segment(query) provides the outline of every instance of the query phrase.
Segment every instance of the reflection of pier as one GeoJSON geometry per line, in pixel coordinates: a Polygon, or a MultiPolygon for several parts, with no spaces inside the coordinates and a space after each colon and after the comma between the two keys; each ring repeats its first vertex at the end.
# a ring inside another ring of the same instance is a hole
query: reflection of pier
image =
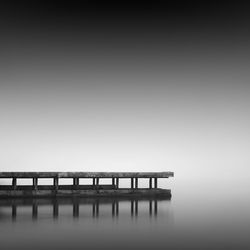
{"type": "MultiPolygon", "coordinates": [[[[72,216],[76,218],[80,217],[80,207],[87,207],[87,206],[91,207],[92,217],[96,218],[99,217],[99,213],[103,205],[110,205],[110,217],[118,217],[120,204],[125,201],[130,203],[130,213],[131,217],[137,217],[140,212],[138,208],[138,204],[143,201],[144,211],[147,205],[148,215],[151,216],[157,216],[158,210],[158,203],[159,199],[107,199],[103,198],[97,199],[83,199],[79,198],[73,199],[68,199],[62,198],[64,199],[10,199],[0,200],[0,207],[5,207],[11,208],[11,216],[14,221],[18,216],[18,207],[32,207],[31,215],[34,220],[38,218],[39,212],[40,207],[48,205],[53,207],[52,213],[54,219],[58,218],[60,213],[60,208],[66,205],[72,206],[72,216]]],[[[168,198],[163,200],[169,200],[168,198]]]]}

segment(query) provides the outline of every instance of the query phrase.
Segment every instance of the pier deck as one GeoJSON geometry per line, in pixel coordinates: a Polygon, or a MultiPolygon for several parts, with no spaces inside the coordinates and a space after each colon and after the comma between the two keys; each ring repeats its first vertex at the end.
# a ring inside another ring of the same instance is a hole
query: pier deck
{"type": "Polygon", "coordinates": [[[174,176],[173,172],[0,172],[0,198],[13,197],[65,197],[69,196],[90,197],[120,197],[133,196],[138,197],[143,196],[158,197],[162,196],[171,197],[171,190],[167,189],[158,188],[158,178],[168,178],[174,176]],[[119,188],[119,179],[130,179],[130,188],[119,188]],[[149,183],[148,188],[139,188],[138,183],[138,179],[148,179],[149,183]],[[39,179],[53,179],[53,185],[39,185],[39,179]],[[32,179],[32,185],[18,185],[18,179],[32,179]],[[60,179],[73,179],[73,185],[64,185],[60,184],[60,179]],[[80,184],[80,179],[91,179],[92,183],[91,185],[84,185],[80,184]],[[11,179],[11,183],[6,185],[2,185],[1,180],[4,179],[11,179]],[[100,179],[110,179],[110,184],[100,184],[100,179]]]}

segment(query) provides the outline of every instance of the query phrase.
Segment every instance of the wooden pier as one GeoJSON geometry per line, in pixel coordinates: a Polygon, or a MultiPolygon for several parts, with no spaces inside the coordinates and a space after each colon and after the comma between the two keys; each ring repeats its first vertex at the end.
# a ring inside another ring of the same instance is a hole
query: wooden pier
{"type": "Polygon", "coordinates": [[[165,196],[166,197],[171,197],[171,190],[167,189],[158,188],[158,178],[167,178],[175,176],[173,172],[0,172],[0,194],[0,198],[13,197],[65,197],[69,196],[90,197],[138,197],[142,196],[157,197],[165,196]],[[130,179],[130,188],[120,188],[119,183],[120,179],[130,179]],[[148,188],[139,188],[138,183],[138,179],[148,179],[148,188]],[[32,179],[32,185],[18,185],[18,179],[32,179]],[[39,179],[53,179],[53,185],[39,185],[39,179]],[[73,185],[64,185],[60,184],[60,179],[73,179],[73,185]],[[89,185],[84,185],[80,184],[80,179],[90,179],[92,183],[89,185]],[[1,182],[4,179],[11,179],[11,184],[7,185],[2,185],[1,182]],[[111,184],[100,184],[100,179],[109,179],[111,184]]]}

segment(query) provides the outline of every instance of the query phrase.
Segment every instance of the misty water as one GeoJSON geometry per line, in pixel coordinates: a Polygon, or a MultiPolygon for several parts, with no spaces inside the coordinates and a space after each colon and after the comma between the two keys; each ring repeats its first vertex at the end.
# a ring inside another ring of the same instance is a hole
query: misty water
{"type": "Polygon", "coordinates": [[[201,181],[196,183],[187,181],[180,186],[173,184],[171,200],[152,200],[148,199],[138,200],[89,199],[31,200],[1,200],[0,213],[0,235],[1,249],[250,249],[250,199],[247,181],[243,181],[235,187],[233,183],[214,181],[212,185],[201,181]]]}

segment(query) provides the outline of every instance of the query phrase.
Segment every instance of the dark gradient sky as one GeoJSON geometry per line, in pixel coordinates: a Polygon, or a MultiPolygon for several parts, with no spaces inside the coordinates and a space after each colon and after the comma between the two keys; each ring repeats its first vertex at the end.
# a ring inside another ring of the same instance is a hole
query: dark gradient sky
{"type": "Polygon", "coordinates": [[[0,42],[0,117],[1,121],[0,140],[0,161],[1,171],[20,170],[34,170],[47,171],[51,170],[112,171],[175,171],[179,179],[186,178],[187,174],[194,178],[202,176],[209,179],[213,170],[218,176],[233,177],[236,171],[243,177],[249,176],[250,121],[249,117],[250,97],[250,61],[249,6],[242,2],[221,1],[217,3],[212,1],[192,1],[168,3],[164,1],[144,1],[140,2],[128,1],[110,1],[54,2],[48,1],[25,2],[1,1],[0,42]]]}

